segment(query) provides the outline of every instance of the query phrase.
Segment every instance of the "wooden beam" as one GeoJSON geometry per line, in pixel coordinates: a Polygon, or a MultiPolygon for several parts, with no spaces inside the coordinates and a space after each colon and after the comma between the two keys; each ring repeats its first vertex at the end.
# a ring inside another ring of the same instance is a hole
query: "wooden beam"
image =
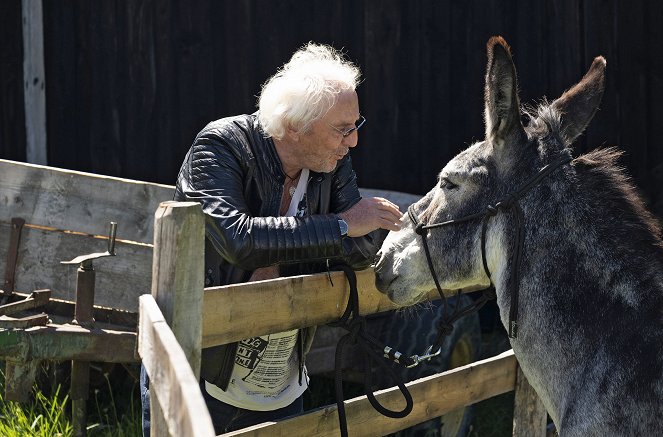
{"type": "Polygon", "coordinates": [[[34,327],[26,329],[0,329],[0,358],[13,360],[19,362],[43,359],[58,360],[79,360],[124,363],[135,362],[136,333],[134,332],[94,328],[89,329],[74,325],[59,325],[51,324],[46,326],[34,327]]]}
{"type": "Polygon", "coordinates": [[[2,204],[0,211],[0,222],[9,222],[12,217],[21,217],[28,223],[63,230],[75,231],[91,235],[107,235],[109,221],[118,222],[117,239],[142,243],[151,243],[153,239],[154,212],[158,207],[160,202],[173,199],[174,186],[145,182],[51,167],[22,163],[0,159],[0,197],[2,204]]]}
{"type": "MultiPolygon", "coordinates": [[[[345,401],[348,424],[348,434],[354,437],[387,435],[439,416],[454,410],[509,391],[514,389],[517,363],[512,349],[500,355],[446,372],[419,379],[406,384],[414,398],[414,407],[410,415],[402,419],[392,419],[381,415],[373,409],[366,396],[360,397],[345,401]]],[[[225,434],[222,436],[283,437],[309,436],[324,437],[336,437],[339,433],[337,410],[334,404],[300,416],[276,423],[272,422],[225,434]]],[[[398,387],[377,391],[376,396],[380,403],[391,409],[400,409],[405,405],[398,387]]]]}
{"type": "Polygon", "coordinates": [[[520,367],[518,365],[515,390],[513,428],[513,437],[545,437],[547,432],[547,411],[541,400],[527,380],[520,367]]]}
{"type": "MultiPolygon", "coordinates": [[[[200,389],[197,376],[193,373],[183,350],[180,346],[154,299],[151,295],[142,295],[140,299],[139,333],[138,350],[150,379],[150,398],[158,401],[164,414],[168,435],[177,436],[194,436],[207,437],[216,435],[200,389]]],[[[155,421],[152,419],[152,435],[166,436],[166,430],[154,430],[155,421]]],[[[154,409],[152,409],[152,418],[154,418],[154,409]]]]}
{"type": "Polygon", "coordinates": [[[42,0],[22,0],[23,44],[24,60],[23,65],[24,87],[24,97],[26,132],[26,157],[28,162],[39,164],[47,164],[46,106],[43,36],[42,0]]]}
{"type": "MultiPolygon", "coordinates": [[[[322,325],[338,319],[342,314],[347,304],[349,287],[343,272],[331,272],[331,283],[327,274],[306,275],[218,287],[205,288],[203,311],[203,347],[228,343],[255,336],[315,325],[322,325]]],[[[360,311],[362,315],[377,313],[397,308],[386,296],[378,291],[375,286],[375,275],[372,269],[357,272],[360,311]]],[[[427,297],[431,299],[439,298],[437,291],[431,290],[427,297]]],[[[456,291],[450,291],[445,294],[451,297],[456,291]]],[[[471,288],[462,292],[476,291],[471,288]]]]}

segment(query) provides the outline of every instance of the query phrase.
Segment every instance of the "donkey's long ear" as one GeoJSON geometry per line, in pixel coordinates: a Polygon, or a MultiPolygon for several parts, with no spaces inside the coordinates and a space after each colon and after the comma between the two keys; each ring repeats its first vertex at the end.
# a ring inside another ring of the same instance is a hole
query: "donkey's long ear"
{"type": "Polygon", "coordinates": [[[520,119],[520,108],[518,95],[516,71],[512,59],[509,46],[502,37],[494,36],[488,41],[487,48],[488,59],[485,90],[485,116],[486,140],[492,142],[495,147],[499,149],[505,145],[518,140],[526,136],[520,119]]]}
{"type": "Polygon", "coordinates": [[[596,112],[600,103],[604,91],[606,62],[604,58],[600,56],[595,58],[590,68],[581,81],[574,86],[563,93],[561,97],[556,100],[552,103],[553,108],[559,111],[561,115],[562,127],[567,145],[569,145],[584,131],[596,112]]]}

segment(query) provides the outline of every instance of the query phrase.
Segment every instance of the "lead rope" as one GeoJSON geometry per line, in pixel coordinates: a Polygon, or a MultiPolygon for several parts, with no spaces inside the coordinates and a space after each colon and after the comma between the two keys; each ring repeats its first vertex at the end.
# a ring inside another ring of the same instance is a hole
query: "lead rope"
{"type": "Polygon", "coordinates": [[[339,321],[330,324],[330,326],[345,328],[348,332],[338,342],[335,355],[335,392],[341,437],[348,437],[347,420],[344,404],[342,378],[342,361],[343,351],[350,342],[355,342],[361,347],[361,351],[364,355],[364,388],[369,401],[378,412],[390,418],[402,418],[407,416],[413,408],[413,401],[412,396],[400,377],[396,374],[394,370],[385,363],[382,356],[374,350],[373,346],[380,343],[364,332],[365,318],[359,315],[358,290],[355,272],[348,265],[340,265],[339,268],[344,271],[348,281],[350,289],[348,304],[339,321]],[[372,381],[370,364],[371,360],[378,363],[396,383],[406,402],[406,406],[400,411],[389,410],[380,404],[375,397],[372,390],[372,381]]]}
{"type": "MultiPolygon", "coordinates": [[[[349,332],[338,341],[335,357],[335,393],[341,436],[348,437],[347,420],[344,404],[342,380],[342,362],[343,352],[347,345],[354,343],[358,345],[365,358],[363,361],[364,387],[367,397],[374,409],[383,415],[392,418],[405,418],[413,409],[413,400],[411,394],[400,377],[393,368],[387,365],[386,359],[405,368],[411,368],[440,354],[445,337],[452,333],[454,323],[461,318],[478,310],[489,300],[494,299],[494,294],[491,289],[484,292],[482,296],[471,304],[461,308],[457,303],[452,314],[449,315],[447,298],[440,292],[444,305],[443,314],[438,329],[438,334],[434,343],[421,355],[406,356],[392,348],[384,345],[364,331],[366,323],[365,317],[359,315],[359,307],[356,274],[348,265],[339,265],[338,267],[346,274],[350,290],[347,307],[338,321],[330,324],[330,326],[341,327],[349,332]],[[400,411],[389,410],[380,404],[373,393],[373,385],[371,367],[371,362],[376,363],[387,373],[392,381],[396,383],[406,402],[406,406],[400,411]]],[[[328,269],[329,278],[331,283],[331,276],[328,269]]],[[[461,296],[459,291],[457,297],[461,296]]]]}

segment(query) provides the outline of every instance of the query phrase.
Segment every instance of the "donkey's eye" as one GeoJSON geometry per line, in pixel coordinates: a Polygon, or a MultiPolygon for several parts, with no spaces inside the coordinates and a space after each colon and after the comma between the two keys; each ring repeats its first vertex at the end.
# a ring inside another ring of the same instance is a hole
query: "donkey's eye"
{"type": "Polygon", "coordinates": [[[452,190],[458,188],[458,185],[454,183],[447,178],[443,177],[442,179],[441,177],[441,182],[440,184],[442,188],[447,188],[445,189],[452,190]]]}

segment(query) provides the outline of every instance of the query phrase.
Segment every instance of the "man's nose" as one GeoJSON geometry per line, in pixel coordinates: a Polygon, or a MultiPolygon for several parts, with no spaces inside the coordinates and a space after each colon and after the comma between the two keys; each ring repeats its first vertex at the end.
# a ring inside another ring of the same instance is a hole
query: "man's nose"
{"type": "Polygon", "coordinates": [[[353,131],[351,134],[346,137],[343,138],[342,144],[347,147],[349,148],[353,148],[357,146],[358,142],[358,135],[357,131],[353,131]]]}

